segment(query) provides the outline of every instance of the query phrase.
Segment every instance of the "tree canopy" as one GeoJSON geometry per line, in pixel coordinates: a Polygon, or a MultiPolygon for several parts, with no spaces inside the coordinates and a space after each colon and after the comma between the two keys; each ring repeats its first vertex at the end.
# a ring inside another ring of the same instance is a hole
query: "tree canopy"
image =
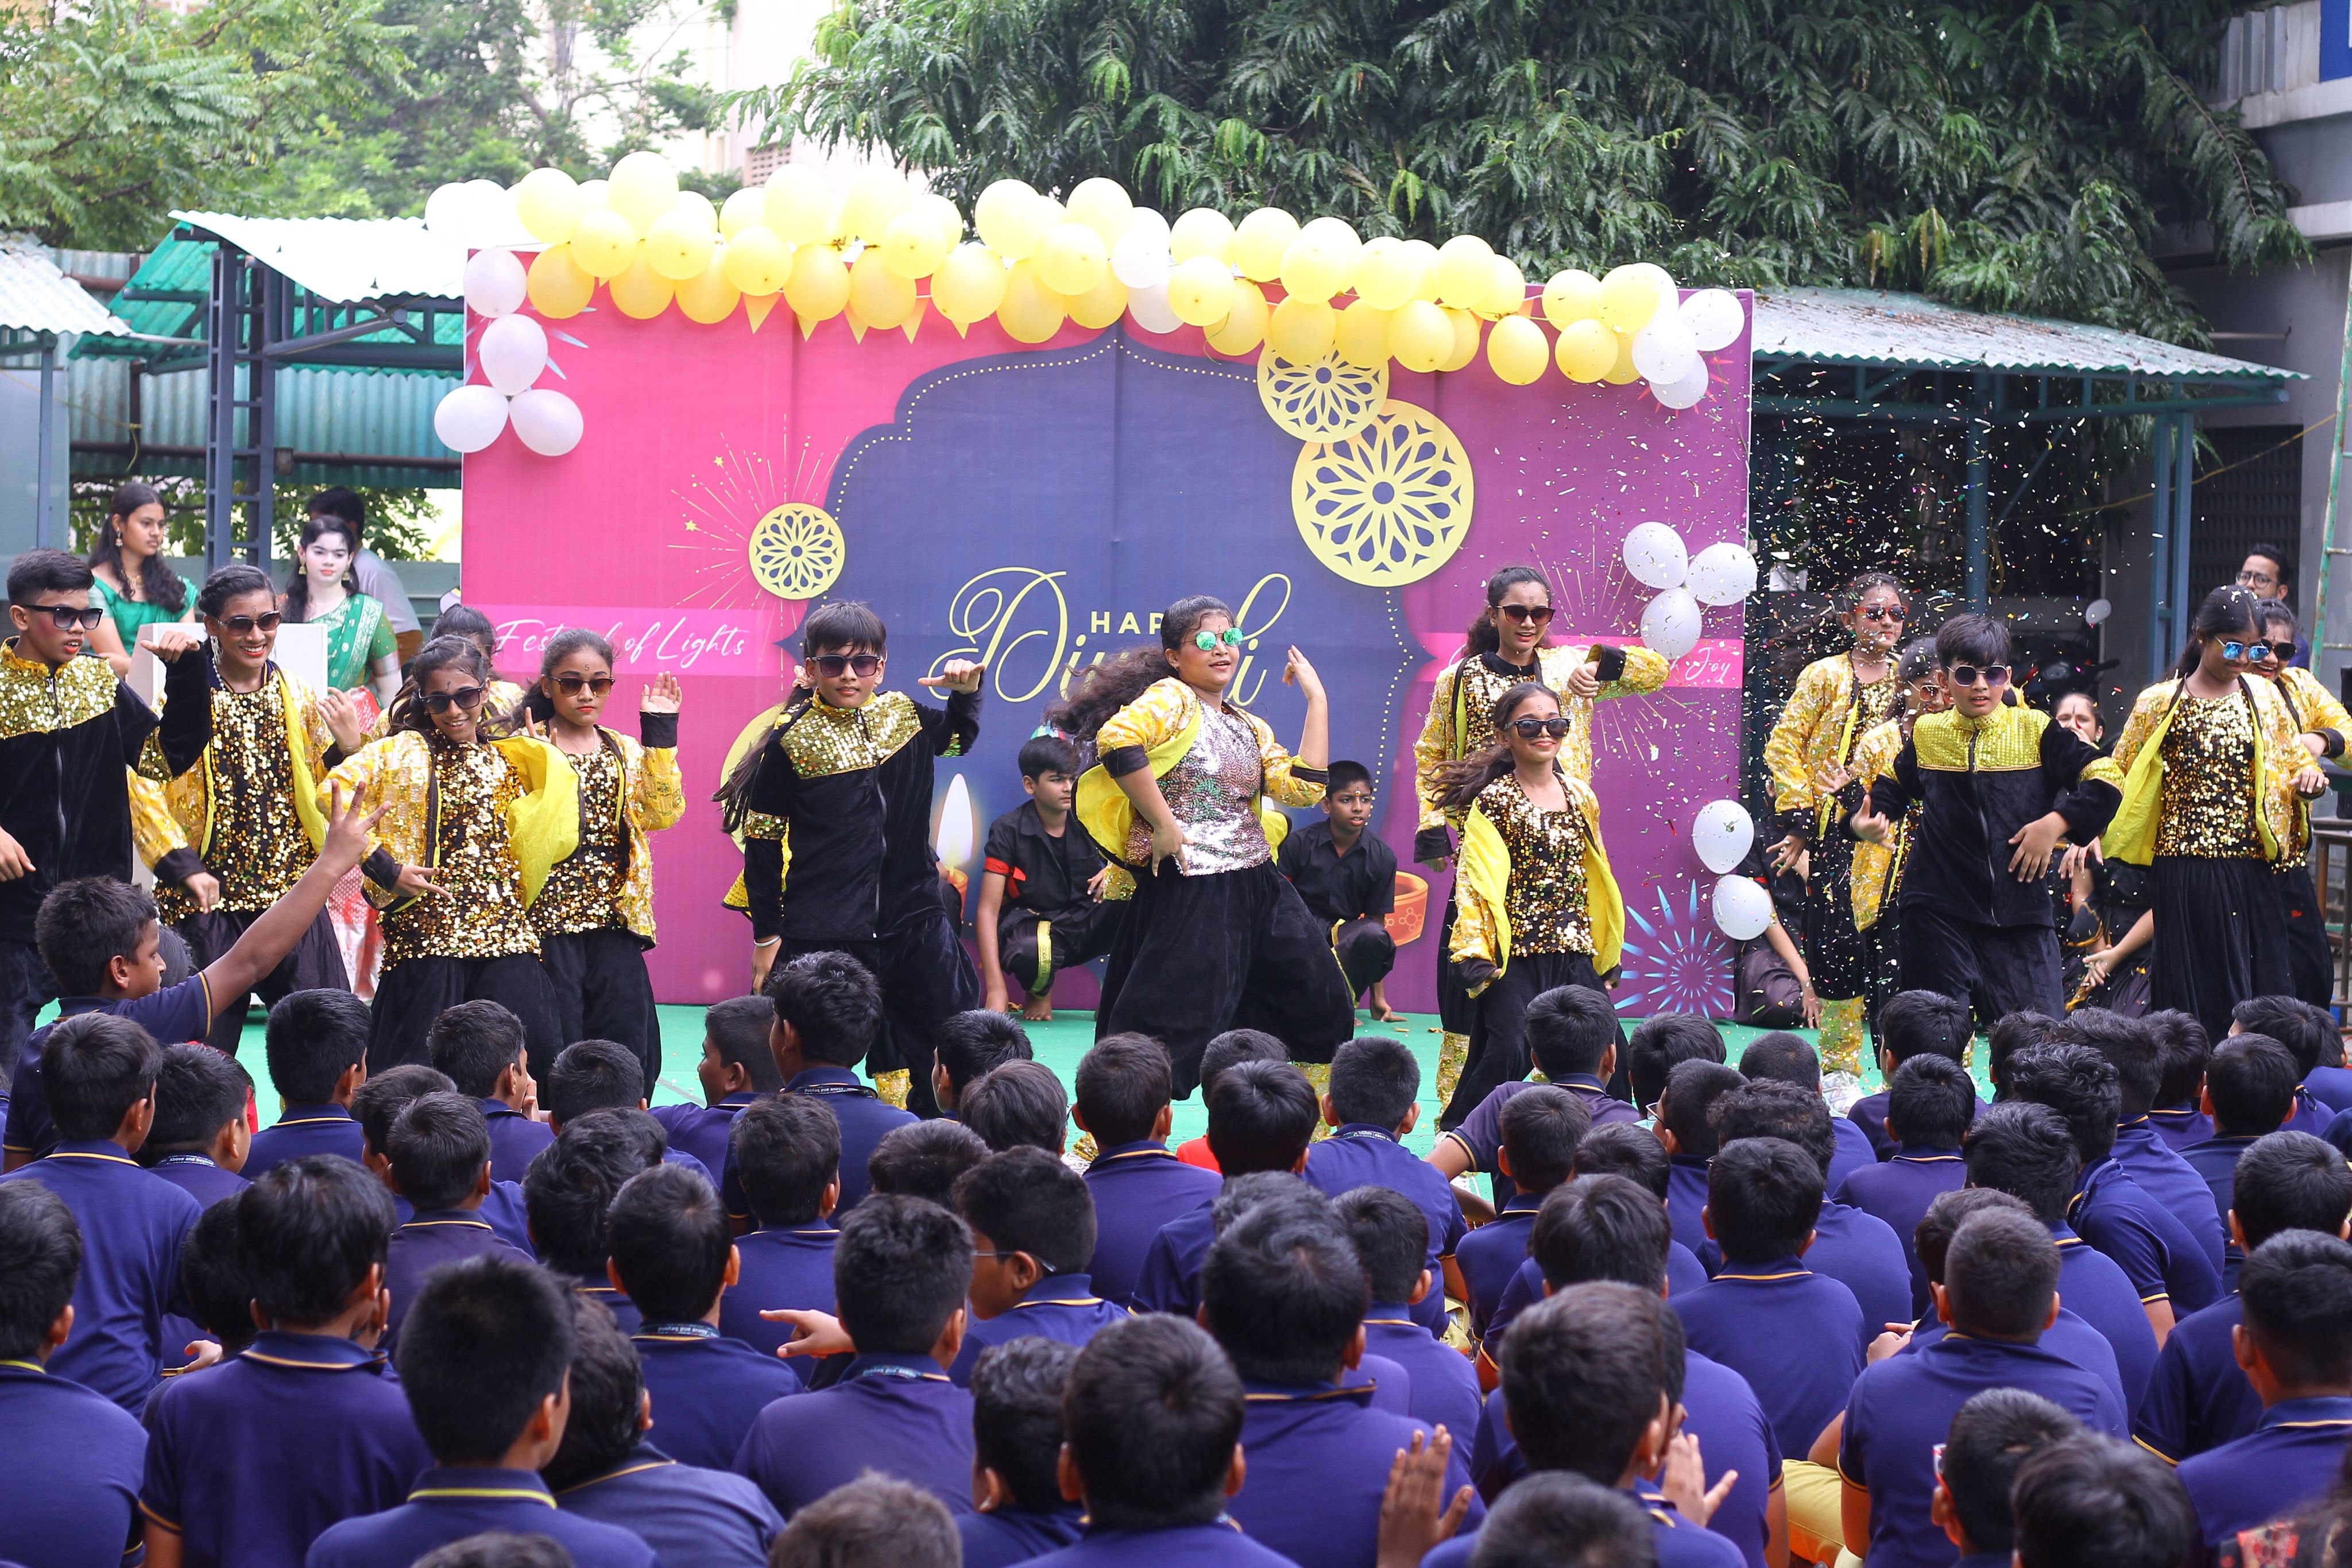
{"type": "Polygon", "coordinates": [[[1873,286],[1920,290],[1970,307],[2067,317],[2192,342],[2203,335],[2195,309],[2158,270],[2153,248],[2164,225],[2208,225],[2220,257],[2242,267],[2308,253],[2284,213],[2289,194],[2243,128],[2198,96],[2231,8],[2225,0],[1887,5],[1881,0],[1713,0],[1675,7],[1633,0],[845,0],[819,31],[817,55],[783,85],[733,99],[748,119],[830,142],[881,147],[965,203],[1001,176],[1063,191],[1089,175],[1110,175],[1170,211],[1198,204],[1340,214],[1367,235],[1482,235],[1538,278],[1559,267],[1655,259],[1690,284],[1873,286]]]}

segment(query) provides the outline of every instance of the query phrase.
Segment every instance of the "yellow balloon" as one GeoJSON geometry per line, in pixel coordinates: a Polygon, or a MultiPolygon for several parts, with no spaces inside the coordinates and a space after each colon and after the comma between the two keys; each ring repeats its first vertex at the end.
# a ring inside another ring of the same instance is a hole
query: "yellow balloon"
{"type": "Polygon", "coordinates": [[[1438,300],[1435,277],[1436,249],[1426,241],[1415,239],[1402,242],[1403,248],[1411,259],[1409,264],[1418,269],[1418,278],[1413,298],[1433,302],[1438,300]]]}
{"type": "Polygon", "coordinates": [[[1480,340],[1480,319],[1471,311],[1441,306],[1447,318],[1453,333],[1453,343],[1450,352],[1438,367],[1441,371],[1453,371],[1464,369],[1476,357],[1480,340]]]}
{"type": "Polygon", "coordinates": [[[911,208],[892,218],[880,239],[878,249],[883,264],[903,278],[913,279],[927,277],[935,272],[950,253],[952,241],[942,234],[934,214],[911,208]]]}
{"type": "Polygon", "coordinates": [[[1351,282],[1359,299],[1382,310],[1394,311],[1414,298],[1423,277],[1415,257],[1402,243],[1391,236],[1379,236],[1363,246],[1356,260],[1351,282]]]}
{"type": "Polygon", "coordinates": [[[952,201],[936,193],[926,192],[915,197],[911,211],[928,215],[943,237],[944,246],[950,251],[964,237],[964,223],[961,212],[952,201]]]}
{"type": "Polygon", "coordinates": [[[793,250],[765,225],[756,225],[740,230],[729,243],[722,261],[725,279],[744,295],[755,297],[771,297],[782,288],[792,268],[793,250]]]}
{"type": "Polygon", "coordinates": [[[1297,299],[1328,300],[1347,286],[1349,265],[1339,248],[1328,237],[1304,232],[1284,250],[1278,273],[1287,297],[1297,299]]]}
{"type": "Polygon", "coordinates": [[[829,246],[804,246],[794,250],[790,273],[784,284],[785,299],[797,315],[814,321],[824,321],[840,313],[848,301],[850,286],[848,275],[838,252],[829,246]]]}
{"type": "Polygon", "coordinates": [[[635,259],[639,242],[637,233],[627,218],[609,209],[595,209],[583,214],[575,227],[571,246],[573,257],[585,271],[599,278],[611,278],[626,270],[635,259]]]}
{"type": "Polygon", "coordinates": [[[1171,226],[1169,246],[1171,261],[1181,264],[1192,258],[1208,258],[1222,264],[1232,260],[1234,232],[1232,223],[1221,213],[1210,208],[1192,208],[1181,214],[1171,226]]]}
{"type": "Polygon", "coordinates": [[[719,225],[721,236],[730,241],[744,228],[757,225],[764,226],[764,192],[759,187],[742,187],[730,194],[719,210],[719,225]]]}
{"type": "Polygon", "coordinates": [[[983,245],[969,243],[959,246],[931,277],[931,301],[951,320],[966,326],[994,312],[1006,296],[1007,274],[1001,257],[983,245]]]}
{"type": "Polygon", "coordinates": [[[1542,329],[1528,317],[1513,315],[1497,319],[1489,332],[1486,351],[1488,364],[1499,379],[1517,387],[1531,384],[1540,378],[1551,356],[1542,329]]]}
{"type": "Polygon", "coordinates": [[[1590,385],[1602,380],[1616,363],[1621,350],[1616,335],[1594,318],[1570,319],[1562,328],[1554,350],[1555,360],[1563,373],[1574,382],[1590,385]]]}
{"type": "Polygon", "coordinates": [[[1660,290],[1654,277],[1633,267],[1618,267],[1605,276],[1601,284],[1597,313],[1600,320],[1618,334],[1628,335],[1638,330],[1653,319],[1661,305],[1660,290]]]}
{"type": "Polygon", "coordinates": [[[1618,355],[1603,379],[1612,385],[1628,385],[1641,377],[1632,354],[1632,334],[1612,334],[1618,339],[1618,355]]]}
{"type": "Polygon", "coordinates": [[[1133,221],[1133,205],[1129,195],[1117,181],[1103,177],[1093,177],[1080,183],[1068,195],[1066,217],[1068,221],[1085,225],[1100,238],[1107,250],[1123,236],[1133,221]]]}
{"type": "Polygon", "coordinates": [[[661,277],[675,283],[699,276],[708,266],[716,248],[714,235],[698,227],[689,214],[675,208],[657,218],[647,233],[642,253],[642,262],[661,277]]]}
{"type": "Polygon", "coordinates": [[[892,219],[911,207],[912,194],[904,177],[896,169],[884,166],[867,166],[853,175],[844,200],[844,222],[850,235],[874,243],[878,242],[892,219]]]}
{"type": "Polygon", "coordinates": [[[702,233],[715,236],[719,234],[718,210],[706,196],[693,190],[680,190],[671,211],[702,233]]]}
{"type": "Polygon", "coordinates": [[[526,288],[530,304],[541,316],[553,320],[575,316],[591,302],[596,280],[575,262],[567,245],[555,245],[541,252],[530,262],[526,288]]]}
{"type": "Polygon", "coordinates": [[[1494,317],[1517,315],[1524,311],[1528,304],[1526,278],[1517,265],[1507,257],[1497,256],[1495,259],[1494,282],[1486,301],[1478,308],[1483,313],[1494,317]]]}
{"type": "Polygon", "coordinates": [[[1235,288],[1226,263],[1206,255],[1197,255],[1176,265],[1168,277],[1167,288],[1171,309],[1186,324],[1206,328],[1223,320],[1232,309],[1235,288]]]}
{"type": "Polygon", "coordinates": [[[583,204],[582,212],[609,207],[609,183],[602,178],[579,183],[578,188],[581,193],[583,204]]]}
{"type": "Polygon", "coordinates": [[[1468,310],[1481,305],[1492,291],[1495,279],[1493,265],[1494,253],[1485,239],[1469,234],[1452,236],[1438,252],[1434,271],[1438,299],[1445,306],[1468,310]]]}
{"type": "Polygon", "coordinates": [[[1290,296],[1274,308],[1267,329],[1267,341],[1283,359],[1297,364],[1313,364],[1329,355],[1334,344],[1339,315],[1325,300],[1290,296]]]}
{"type": "Polygon", "coordinates": [[[740,298],[740,290],[727,278],[723,257],[716,255],[701,274],[677,285],[676,299],[681,313],[698,324],[711,325],[725,320],[733,311],[740,298]]]}
{"type": "Polygon", "coordinates": [[[1035,258],[1042,281],[1059,295],[1073,296],[1087,293],[1100,281],[1109,261],[1108,248],[1100,235],[1083,223],[1064,220],[1046,233],[1041,242],[1035,258]]]}
{"type": "Polygon", "coordinates": [[[650,319],[661,314],[669,305],[675,294],[675,281],[655,271],[642,254],[628,269],[611,279],[608,287],[614,305],[623,314],[635,319],[650,319]]]}
{"type": "Polygon", "coordinates": [[[1265,338],[1270,315],[1263,294],[1255,283],[1245,278],[1234,281],[1231,308],[1225,319],[1207,329],[1206,338],[1210,347],[1231,357],[1245,354],[1257,348],[1265,338]]]}
{"type": "Polygon", "coordinates": [[[1444,308],[1428,300],[1410,299],[1396,310],[1389,325],[1389,344],[1391,354],[1403,368],[1418,371],[1435,371],[1452,356],[1455,348],[1455,328],[1444,308]]]}
{"type": "Polygon", "coordinates": [[[1125,312],[1129,302],[1129,289],[1107,267],[1101,277],[1091,289],[1066,298],[1070,319],[1089,329],[1097,329],[1115,324],[1125,312]]]}
{"type": "Polygon", "coordinates": [[[1007,275],[1003,298],[996,312],[997,320],[1015,340],[1033,345],[1046,342],[1059,330],[1067,314],[1064,298],[1045,284],[1034,258],[1017,261],[1007,275]]]}
{"type": "Polygon", "coordinates": [[[1677,306],[1679,302],[1678,289],[1675,279],[1662,266],[1649,262],[1630,263],[1629,270],[1651,277],[1659,291],[1662,309],[1677,306]]]}
{"type": "Polygon", "coordinates": [[[1573,321],[1598,319],[1601,281],[1591,273],[1571,267],[1556,274],[1545,284],[1540,305],[1546,319],[1554,328],[1565,331],[1573,321]]]}
{"type": "Polygon", "coordinates": [[[810,166],[787,163],[778,168],[767,181],[763,193],[763,225],[783,242],[795,246],[821,241],[830,225],[834,202],[822,176],[810,166]]]}
{"type": "Polygon", "coordinates": [[[983,190],[974,206],[974,225],[982,243],[1001,256],[1016,261],[1033,256],[1045,226],[1038,223],[1040,202],[1037,193],[1024,181],[1006,179],[994,182],[983,190]]]}
{"type": "Polygon", "coordinates": [[[609,179],[609,205],[641,234],[676,204],[677,190],[676,172],[664,158],[648,151],[629,153],[615,164],[609,179]]]}
{"type": "Polygon", "coordinates": [[[1336,313],[1334,346],[1340,357],[1359,369],[1376,370],[1386,364],[1391,355],[1391,327],[1392,313],[1359,300],[1336,313]]]}
{"type": "Polygon", "coordinates": [[[1300,238],[1313,241],[1329,250],[1347,266],[1352,266],[1356,253],[1361,249],[1364,243],[1350,225],[1344,220],[1330,215],[1309,220],[1300,229],[1300,238]]]}
{"type": "Polygon", "coordinates": [[[1299,226],[1295,217],[1281,209],[1267,207],[1249,212],[1235,228],[1232,258],[1244,277],[1262,283],[1278,277],[1286,248],[1299,237],[1299,226]]]}
{"type": "Polygon", "coordinates": [[[890,328],[901,325],[914,310],[918,298],[914,282],[890,268],[878,250],[868,246],[849,270],[849,306],[861,321],[875,328],[890,328]]]}
{"type": "Polygon", "coordinates": [[[586,202],[572,176],[558,168],[541,167],[528,172],[514,189],[517,215],[530,235],[551,246],[568,243],[586,202]]]}

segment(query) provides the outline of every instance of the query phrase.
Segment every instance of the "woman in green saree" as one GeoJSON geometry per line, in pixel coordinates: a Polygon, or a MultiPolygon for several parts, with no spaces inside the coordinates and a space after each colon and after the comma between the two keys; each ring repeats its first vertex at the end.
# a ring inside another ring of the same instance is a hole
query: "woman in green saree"
{"type": "Polygon", "coordinates": [[[166,511],[155,488],[134,479],[118,486],[88,558],[95,578],[91,603],[108,612],[91,635],[91,648],[107,658],[119,676],[128,674],[140,630],[148,624],[183,621],[187,615],[187,585],[163,559],[166,511]]]}
{"type": "Polygon", "coordinates": [[[297,570],[281,603],[289,621],[325,626],[328,632],[326,686],[337,690],[368,687],[380,708],[387,708],[401,679],[394,633],[379,601],[357,591],[348,570],[358,548],[350,525],[340,517],[323,515],[310,518],[301,531],[297,570]]]}

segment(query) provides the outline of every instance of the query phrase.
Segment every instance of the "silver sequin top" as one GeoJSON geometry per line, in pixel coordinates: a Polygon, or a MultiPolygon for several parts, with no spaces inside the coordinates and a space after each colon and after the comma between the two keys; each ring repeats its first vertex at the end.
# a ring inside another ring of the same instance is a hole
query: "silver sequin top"
{"type": "MultiPolygon", "coordinates": [[[[1245,869],[1270,861],[1272,852],[1253,804],[1263,785],[1263,759],[1255,730],[1241,716],[1203,706],[1200,728],[1189,751],[1160,781],[1162,795],[1191,841],[1181,855],[1185,875],[1204,875],[1245,869]]],[[[1139,818],[1129,845],[1129,859],[1149,864],[1150,828],[1139,818]]]]}

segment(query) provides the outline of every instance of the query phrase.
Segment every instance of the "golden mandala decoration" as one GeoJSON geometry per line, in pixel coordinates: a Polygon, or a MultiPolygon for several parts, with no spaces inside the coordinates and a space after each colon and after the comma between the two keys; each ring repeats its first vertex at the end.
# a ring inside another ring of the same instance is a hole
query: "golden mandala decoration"
{"type": "Polygon", "coordinates": [[[748,552],[751,572],[761,588],[783,599],[798,601],[813,599],[835,584],[845,563],[845,540],[835,520],[821,508],[806,504],[787,504],[770,510],[756,523],[749,538],[748,552]]]}
{"type": "Polygon", "coordinates": [[[1307,442],[1329,442],[1360,432],[1378,416],[1387,397],[1390,370],[1385,360],[1377,370],[1366,371],[1330,352],[1316,362],[1303,364],[1285,360],[1269,346],[1261,354],[1257,369],[1257,389],[1264,410],[1283,431],[1307,442]]]}
{"type": "Polygon", "coordinates": [[[1423,579],[1450,560],[1468,534],[1474,504],[1474,480],[1465,452],[1447,425],[1425,410],[1393,400],[1385,402],[1371,423],[1358,434],[1303,447],[1293,472],[1293,514],[1307,545],[1323,565],[1349,581],[1381,587],[1400,587],[1423,579]]]}

